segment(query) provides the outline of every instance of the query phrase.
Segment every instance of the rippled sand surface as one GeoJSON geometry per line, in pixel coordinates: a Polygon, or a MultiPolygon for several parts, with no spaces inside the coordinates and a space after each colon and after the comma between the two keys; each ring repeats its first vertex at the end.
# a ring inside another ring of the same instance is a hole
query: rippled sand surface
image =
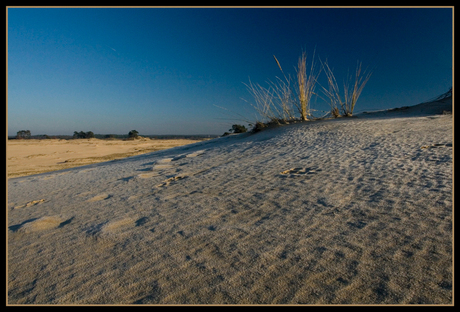
{"type": "Polygon", "coordinates": [[[8,180],[8,304],[452,304],[452,116],[409,109],[291,125],[251,134],[240,134],[141,155],[120,160],[8,180]]]}

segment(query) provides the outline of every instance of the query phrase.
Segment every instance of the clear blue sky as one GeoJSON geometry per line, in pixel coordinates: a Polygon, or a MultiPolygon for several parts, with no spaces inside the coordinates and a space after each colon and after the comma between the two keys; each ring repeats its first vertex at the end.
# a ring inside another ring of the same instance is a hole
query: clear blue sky
{"type": "MultiPolygon", "coordinates": [[[[222,134],[235,123],[246,124],[218,106],[254,119],[254,110],[242,99],[251,100],[251,96],[243,83],[253,82],[263,84],[281,74],[272,55],[277,57],[286,73],[292,72],[303,49],[311,56],[316,46],[316,56],[328,60],[338,80],[355,67],[357,60],[374,69],[373,75],[364,89],[354,112],[383,109],[417,104],[447,91],[452,84],[452,8],[198,8],[8,8],[8,135],[15,135],[18,130],[29,130],[34,134],[71,134],[75,131],[91,131],[102,134],[125,134],[134,129],[142,134],[222,134]]],[[[327,110],[328,106],[319,99],[313,104],[314,108],[327,110]]]]}

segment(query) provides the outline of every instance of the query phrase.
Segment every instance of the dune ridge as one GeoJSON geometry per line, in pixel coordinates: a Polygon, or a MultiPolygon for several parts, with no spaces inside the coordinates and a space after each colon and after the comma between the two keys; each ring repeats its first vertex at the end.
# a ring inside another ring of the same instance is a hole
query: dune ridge
{"type": "Polygon", "coordinates": [[[267,130],[254,134],[240,134],[136,156],[118,161],[70,169],[64,175],[58,172],[8,179],[8,304],[430,304],[451,305],[452,301],[452,115],[440,113],[450,104],[444,99],[444,103],[425,103],[423,107],[364,114],[355,117],[296,124],[267,130]]]}

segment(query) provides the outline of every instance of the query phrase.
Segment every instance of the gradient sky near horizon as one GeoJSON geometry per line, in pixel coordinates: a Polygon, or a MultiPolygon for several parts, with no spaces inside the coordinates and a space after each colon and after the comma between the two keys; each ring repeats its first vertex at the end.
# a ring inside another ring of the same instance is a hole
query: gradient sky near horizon
{"type": "MultiPolygon", "coordinates": [[[[286,73],[295,74],[294,68],[302,51],[306,51],[310,62],[313,51],[323,60],[327,59],[340,83],[349,70],[354,71],[357,60],[373,69],[373,74],[363,91],[355,109],[355,113],[419,104],[445,92],[452,86],[452,51],[453,47],[452,8],[8,8],[8,89],[8,135],[15,135],[18,130],[30,130],[32,134],[71,135],[75,131],[92,131],[98,134],[125,134],[134,129],[141,134],[222,134],[234,124],[245,124],[237,114],[243,115],[247,120],[255,120],[255,111],[245,100],[252,99],[244,84],[250,81],[263,85],[281,74],[273,56],[275,55],[286,73]]],[[[328,105],[319,98],[313,98],[312,108],[328,110],[328,105]]],[[[325,84],[323,73],[318,82],[325,84]]]]}

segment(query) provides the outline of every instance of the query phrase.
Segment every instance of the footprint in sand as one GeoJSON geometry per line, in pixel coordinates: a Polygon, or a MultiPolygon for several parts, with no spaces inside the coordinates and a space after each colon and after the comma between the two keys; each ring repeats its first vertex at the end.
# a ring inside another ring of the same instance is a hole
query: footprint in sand
{"type": "Polygon", "coordinates": [[[149,220],[149,218],[147,217],[141,217],[141,218],[135,221],[136,227],[142,226],[146,224],[149,220]]]}
{"type": "Polygon", "coordinates": [[[125,228],[132,226],[134,226],[135,222],[133,219],[129,218],[125,218],[123,219],[122,219],[111,221],[103,226],[101,229],[101,233],[108,234],[115,234],[122,231],[125,228]]]}
{"type": "Polygon", "coordinates": [[[135,177],[144,179],[153,177],[158,176],[159,176],[159,174],[154,172],[149,172],[151,173],[145,173],[136,175],[135,177]]]}
{"type": "Polygon", "coordinates": [[[148,163],[153,165],[153,167],[143,171],[153,171],[172,168],[177,165],[170,163],[185,158],[191,158],[199,156],[203,154],[204,154],[205,150],[201,150],[193,153],[187,154],[183,154],[170,158],[166,158],[154,161],[153,163],[148,163]]]}
{"type": "Polygon", "coordinates": [[[75,196],[82,197],[86,196],[93,193],[92,191],[84,191],[86,192],[82,192],[75,194],[75,196]]]}
{"type": "Polygon", "coordinates": [[[205,150],[201,150],[197,151],[193,153],[187,154],[187,157],[190,158],[199,156],[204,154],[205,152],[205,150]]]}
{"type": "MultiPolygon", "coordinates": [[[[193,153],[188,154],[184,154],[178,155],[172,158],[166,158],[154,161],[153,163],[148,163],[153,165],[153,167],[140,170],[147,172],[136,175],[123,178],[119,179],[126,182],[133,181],[137,180],[138,178],[145,179],[161,175],[156,172],[160,170],[171,169],[178,165],[172,164],[170,163],[184,158],[190,158],[199,156],[204,154],[205,150],[201,150],[193,153]]],[[[172,177],[164,181],[156,187],[168,186],[172,182],[188,177],[184,175],[172,177]]],[[[176,172],[181,171],[181,169],[176,169],[176,172]]]]}
{"type": "Polygon", "coordinates": [[[170,185],[171,183],[188,177],[189,176],[181,175],[183,176],[178,176],[172,177],[164,181],[160,184],[156,185],[156,187],[162,187],[170,185]]]}
{"type": "Polygon", "coordinates": [[[15,209],[25,208],[37,205],[44,202],[45,200],[46,199],[41,199],[39,200],[35,200],[27,203],[23,205],[19,205],[12,208],[15,209]]]}
{"type": "Polygon", "coordinates": [[[431,148],[446,147],[452,147],[452,143],[440,143],[438,144],[434,144],[421,146],[421,149],[427,148],[431,148]]]}
{"type": "Polygon", "coordinates": [[[86,234],[95,238],[108,238],[118,236],[130,228],[132,228],[136,225],[136,221],[134,219],[127,217],[129,218],[124,218],[111,221],[99,224],[92,226],[86,230],[86,234]]]}
{"type": "Polygon", "coordinates": [[[100,194],[91,198],[86,201],[91,202],[92,202],[104,200],[111,198],[114,195],[107,194],[103,193],[105,194],[100,194]]]}
{"type": "Polygon", "coordinates": [[[313,168],[291,168],[280,173],[281,175],[291,177],[295,176],[315,174],[323,170],[319,169],[313,168]]]}
{"type": "Polygon", "coordinates": [[[153,171],[154,170],[168,169],[173,167],[173,164],[172,166],[171,161],[174,159],[172,158],[164,158],[166,159],[161,159],[154,162],[154,166],[150,169],[153,171]]]}
{"type": "Polygon", "coordinates": [[[171,161],[176,161],[187,157],[187,156],[186,154],[182,154],[182,155],[175,156],[171,161]]]}
{"type": "Polygon", "coordinates": [[[199,156],[205,153],[205,150],[201,150],[199,151],[195,151],[197,152],[187,154],[183,154],[176,156],[175,157],[171,159],[171,161],[175,161],[179,160],[183,158],[191,158],[199,156]]]}
{"type": "Polygon", "coordinates": [[[11,226],[8,228],[14,232],[28,233],[32,232],[41,231],[62,227],[68,224],[72,221],[74,217],[66,220],[64,218],[57,216],[47,216],[35,219],[28,220],[19,225],[11,226]]]}
{"type": "Polygon", "coordinates": [[[159,176],[160,174],[156,172],[153,172],[152,168],[144,170],[141,171],[148,171],[145,173],[143,173],[131,176],[118,179],[119,181],[123,181],[127,182],[136,181],[139,179],[147,179],[152,177],[159,176]]]}

